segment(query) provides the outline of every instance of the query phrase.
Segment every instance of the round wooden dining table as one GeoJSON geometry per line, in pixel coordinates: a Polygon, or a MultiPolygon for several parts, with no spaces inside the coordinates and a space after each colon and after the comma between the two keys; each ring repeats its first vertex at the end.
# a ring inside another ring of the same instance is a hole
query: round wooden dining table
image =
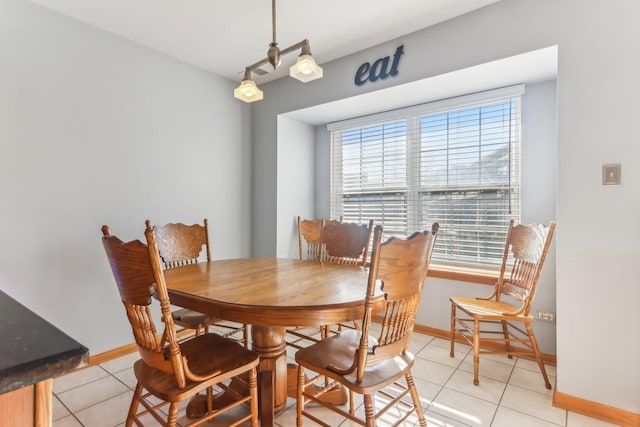
{"type": "MultiPolygon", "coordinates": [[[[273,419],[273,412],[284,408],[287,397],[287,361],[285,349],[285,326],[313,326],[334,324],[363,318],[368,272],[367,268],[279,258],[251,258],[218,260],[169,269],[164,272],[171,304],[198,311],[224,319],[251,325],[252,350],[260,356],[260,387],[261,401],[266,394],[273,398],[273,407],[270,415],[263,412],[270,410],[261,403],[261,417],[264,425],[270,425],[268,419],[273,419]]],[[[382,304],[382,293],[377,300],[382,304]]]]}

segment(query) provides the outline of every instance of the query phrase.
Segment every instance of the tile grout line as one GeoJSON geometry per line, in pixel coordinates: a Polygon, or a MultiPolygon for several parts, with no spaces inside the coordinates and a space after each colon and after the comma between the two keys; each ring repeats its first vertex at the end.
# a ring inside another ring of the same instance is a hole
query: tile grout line
{"type": "MultiPolygon", "coordinates": [[[[59,393],[52,393],[58,400],[80,425],[84,427],[84,425],[77,416],[76,414],[80,412],[95,406],[103,403],[109,400],[134,390],[130,386],[123,381],[118,378],[114,374],[126,371],[128,368],[123,369],[119,371],[113,373],[109,371],[100,365],[97,365],[109,375],[95,379],[71,388],[60,393],[68,392],[75,389],[95,382],[101,380],[110,376],[120,383],[125,386],[127,390],[105,399],[94,403],[93,404],[81,409],[74,412],[68,407],[58,395],[59,393]]],[[[65,415],[57,420],[52,421],[58,421],[68,416],[69,415],[65,415]]],[[[119,423],[112,427],[116,427],[123,423],[119,423]]]]}
{"type": "Polygon", "coordinates": [[[497,404],[496,409],[492,417],[489,427],[494,423],[497,413],[501,406],[501,403],[503,399],[510,382],[511,378],[513,375],[517,361],[516,359],[516,362],[512,365],[508,376],[506,380],[505,385],[503,389],[497,404]]]}
{"type": "Polygon", "coordinates": [[[63,419],[69,416],[72,416],[80,425],[84,427],[84,423],[83,425],[72,410],[54,393],[53,394],[54,396],[60,403],[68,412],[68,414],[61,417],[55,420],[52,420],[52,423],[56,423],[55,422],[63,419]]]}

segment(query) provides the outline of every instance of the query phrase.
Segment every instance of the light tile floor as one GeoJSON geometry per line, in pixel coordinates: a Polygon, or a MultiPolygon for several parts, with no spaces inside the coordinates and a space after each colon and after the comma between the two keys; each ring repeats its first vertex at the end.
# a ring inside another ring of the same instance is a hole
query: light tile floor
{"type": "MultiPolygon", "coordinates": [[[[564,410],[552,406],[552,391],[546,389],[536,364],[526,360],[509,359],[505,356],[487,356],[480,359],[480,386],[474,386],[472,382],[473,362],[469,346],[457,344],[455,358],[449,357],[449,341],[418,333],[414,333],[410,350],[416,355],[413,376],[419,390],[428,425],[435,427],[486,426],[499,427],[558,427],[601,427],[614,425],[564,410]]],[[[132,366],[138,355],[134,353],[105,363],[80,370],[54,380],[53,427],[85,426],[90,427],[123,427],[135,384],[132,366]]],[[[295,400],[290,398],[285,409],[276,416],[276,424],[281,427],[295,426],[295,400]]],[[[328,410],[318,407],[317,412],[324,411],[328,413],[322,417],[336,426],[347,427],[354,425],[343,419],[338,419],[328,410]]],[[[555,383],[555,367],[547,366],[551,384],[555,383]]],[[[178,421],[186,421],[183,407],[178,421]]],[[[224,425],[224,419],[217,423],[206,423],[211,426],[224,425]]],[[[144,424],[152,426],[159,425],[152,419],[144,424]]],[[[413,417],[408,425],[414,426],[417,418],[413,417]]],[[[316,425],[311,421],[305,420],[305,425],[316,425]]],[[[288,355],[292,362],[293,353],[288,351],[288,355]]],[[[387,426],[383,419],[379,424],[387,426]]]]}

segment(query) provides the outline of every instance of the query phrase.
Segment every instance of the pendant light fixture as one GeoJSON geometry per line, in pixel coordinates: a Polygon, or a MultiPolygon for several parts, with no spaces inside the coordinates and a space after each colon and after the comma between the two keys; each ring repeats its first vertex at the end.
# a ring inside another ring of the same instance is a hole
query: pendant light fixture
{"type": "Polygon", "coordinates": [[[234,91],[234,97],[249,103],[263,99],[263,92],[260,90],[252,79],[252,72],[256,69],[267,64],[271,64],[274,70],[280,65],[281,57],[300,48],[301,52],[296,63],[290,67],[290,76],[304,83],[323,77],[323,71],[321,67],[317,65],[315,61],[311,55],[309,41],[306,39],[285,49],[279,49],[276,39],[276,9],[275,0],[272,0],[272,41],[269,45],[267,57],[245,68],[244,76],[242,82],[234,91]]]}

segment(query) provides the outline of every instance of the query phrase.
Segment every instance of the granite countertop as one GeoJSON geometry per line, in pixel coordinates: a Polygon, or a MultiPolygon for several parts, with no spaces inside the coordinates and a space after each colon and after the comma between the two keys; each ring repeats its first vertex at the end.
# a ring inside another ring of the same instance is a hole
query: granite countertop
{"type": "Polygon", "coordinates": [[[0,293],[0,394],[6,393],[51,378],[64,374],[88,363],[89,355],[88,349],[2,291],[0,293]]]}

